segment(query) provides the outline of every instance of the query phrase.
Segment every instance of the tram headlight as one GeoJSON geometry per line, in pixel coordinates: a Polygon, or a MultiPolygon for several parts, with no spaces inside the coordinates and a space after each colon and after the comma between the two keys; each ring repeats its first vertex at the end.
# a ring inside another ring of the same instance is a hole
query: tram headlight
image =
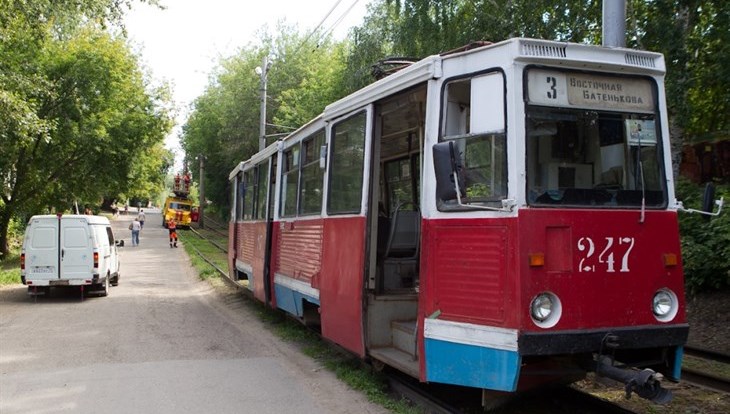
{"type": "Polygon", "coordinates": [[[661,322],[668,322],[674,319],[678,310],[678,302],[676,294],[669,289],[661,289],[655,293],[652,302],[652,310],[656,319],[661,322]]]}
{"type": "Polygon", "coordinates": [[[533,321],[537,326],[544,328],[549,328],[555,326],[560,318],[562,311],[562,307],[559,298],[554,294],[550,292],[543,292],[534,297],[530,305],[530,314],[533,321]]]}

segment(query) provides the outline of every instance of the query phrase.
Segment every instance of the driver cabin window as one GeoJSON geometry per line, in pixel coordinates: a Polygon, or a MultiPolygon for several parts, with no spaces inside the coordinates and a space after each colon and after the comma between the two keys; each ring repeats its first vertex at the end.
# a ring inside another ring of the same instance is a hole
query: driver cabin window
{"type": "MultiPolygon", "coordinates": [[[[442,141],[453,141],[461,169],[459,173],[464,187],[459,190],[467,196],[462,199],[462,203],[473,204],[490,205],[501,202],[507,195],[506,141],[505,136],[505,112],[504,107],[505,97],[503,76],[501,72],[482,75],[450,81],[445,85],[443,102],[442,141]]],[[[439,200],[439,209],[443,210],[458,207],[457,200],[439,200]]]]}

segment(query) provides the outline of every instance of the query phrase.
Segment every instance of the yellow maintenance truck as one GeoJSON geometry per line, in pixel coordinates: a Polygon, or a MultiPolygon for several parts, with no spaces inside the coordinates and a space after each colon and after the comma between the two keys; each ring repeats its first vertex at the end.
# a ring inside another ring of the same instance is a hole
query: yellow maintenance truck
{"type": "Polygon", "coordinates": [[[169,196],[166,198],[162,213],[163,219],[163,227],[167,228],[169,220],[174,220],[178,228],[183,227],[190,227],[191,222],[198,222],[197,210],[193,205],[193,201],[189,198],[190,186],[190,176],[188,172],[182,175],[176,175],[173,185],[173,191],[174,195],[169,196]]]}

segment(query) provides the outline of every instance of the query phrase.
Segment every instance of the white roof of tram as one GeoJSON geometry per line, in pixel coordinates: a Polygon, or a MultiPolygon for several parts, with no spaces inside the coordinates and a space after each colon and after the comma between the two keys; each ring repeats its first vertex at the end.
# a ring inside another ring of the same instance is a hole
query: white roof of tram
{"type": "Polygon", "coordinates": [[[291,141],[303,136],[307,136],[323,126],[329,121],[348,114],[370,103],[431,79],[439,79],[442,75],[442,61],[448,59],[453,59],[487,49],[501,49],[514,60],[529,64],[541,64],[557,66],[583,67],[587,69],[599,69],[628,73],[642,73],[664,74],[666,69],[663,54],[633,49],[608,47],[525,38],[514,38],[500,42],[446,55],[432,55],[369,85],[325,107],[324,112],[284,138],[273,143],[250,159],[239,163],[228,176],[230,181],[239,172],[245,170],[247,165],[253,165],[271,155],[291,141]]]}

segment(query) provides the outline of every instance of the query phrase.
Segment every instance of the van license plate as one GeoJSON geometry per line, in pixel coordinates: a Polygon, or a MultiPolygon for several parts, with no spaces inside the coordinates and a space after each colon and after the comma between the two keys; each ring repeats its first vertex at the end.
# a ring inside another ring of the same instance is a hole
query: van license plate
{"type": "Polygon", "coordinates": [[[67,280],[52,280],[49,282],[51,286],[64,286],[69,285],[69,281],[67,280]]]}
{"type": "Polygon", "coordinates": [[[32,268],[32,273],[50,274],[55,272],[55,267],[51,266],[36,266],[32,268]]]}

